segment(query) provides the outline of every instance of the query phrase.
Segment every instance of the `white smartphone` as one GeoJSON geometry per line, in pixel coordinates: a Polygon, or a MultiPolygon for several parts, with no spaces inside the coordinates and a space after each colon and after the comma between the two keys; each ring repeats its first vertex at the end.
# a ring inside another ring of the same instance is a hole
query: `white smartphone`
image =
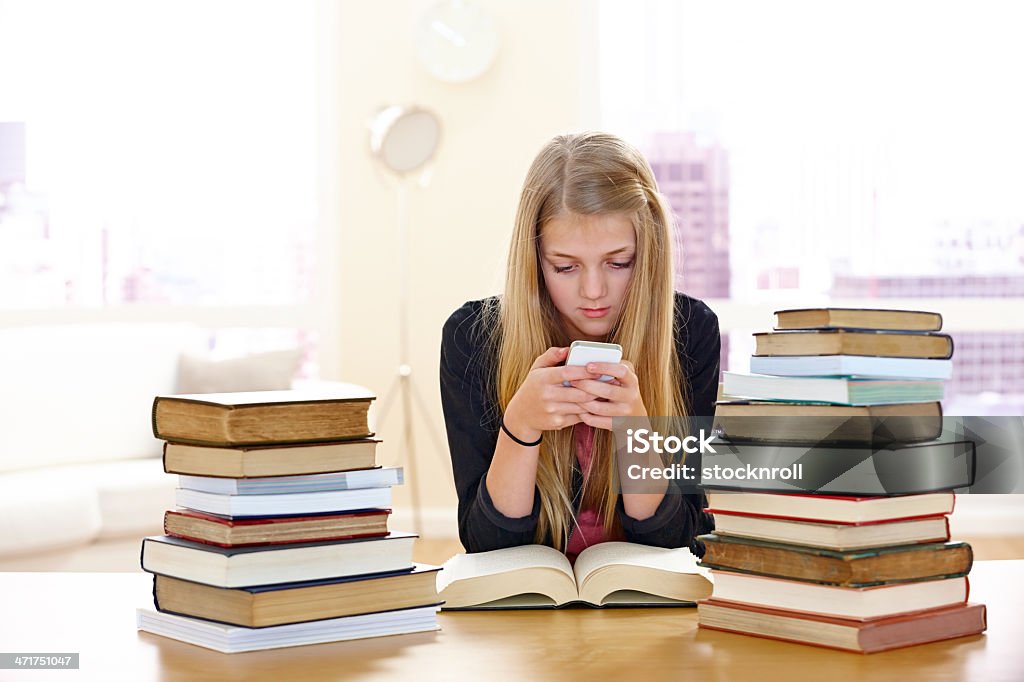
{"type": "MultiPolygon", "coordinates": [[[[584,366],[592,362],[617,363],[621,361],[622,355],[622,347],[618,344],[577,340],[572,342],[566,364],[568,366],[584,366]]],[[[603,375],[597,380],[607,382],[615,378],[609,375],[603,375]]],[[[562,382],[566,386],[570,386],[570,382],[562,382]]]]}

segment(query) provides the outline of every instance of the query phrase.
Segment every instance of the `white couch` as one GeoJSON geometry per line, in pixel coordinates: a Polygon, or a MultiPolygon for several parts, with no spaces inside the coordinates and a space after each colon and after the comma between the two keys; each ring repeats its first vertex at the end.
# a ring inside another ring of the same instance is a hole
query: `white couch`
{"type": "Polygon", "coordinates": [[[153,438],[149,419],[153,396],[174,391],[178,359],[181,352],[198,350],[202,335],[197,328],[186,325],[144,324],[48,326],[0,329],[0,519],[0,557],[86,543],[99,538],[139,535],[159,531],[164,510],[173,506],[175,477],[162,473],[160,442],[153,438]]]}
{"type": "Polygon", "coordinates": [[[162,472],[161,444],[151,433],[151,406],[154,395],[175,393],[180,354],[203,354],[204,334],[196,326],[159,324],[112,324],[0,328],[0,558],[84,544],[100,539],[141,536],[161,532],[163,512],[173,507],[177,477],[162,472]]]}

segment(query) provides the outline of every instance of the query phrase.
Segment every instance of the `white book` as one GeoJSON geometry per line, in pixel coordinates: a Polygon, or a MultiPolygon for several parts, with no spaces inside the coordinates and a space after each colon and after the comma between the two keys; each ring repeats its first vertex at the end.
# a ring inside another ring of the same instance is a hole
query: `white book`
{"type": "Polygon", "coordinates": [[[336,541],[226,548],[167,536],[150,536],[142,541],[141,568],[148,572],[217,587],[234,588],[261,586],[408,570],[413,566],[412,553],[416,534],[392,533],[387,536],[336,541]]]}
{"type": "Polygon", "coordinates": [[[689,605],[712,594],[708,570],[700,567],[688,548],[669,549],[623,542],[605,542],[591,546],[580,553],[572,566],[562,552],[542,545],[525,545],[477,553],[459,554],[445,563],[437,578],[438,595],[445,601],[444,609],[466,608],[483,609],[550,608],[579,603],[595,607],[655,605],[689,605]]]}
{"type": "Polygon", "coordinates": [[[952,375],[952,360],[941,359],[900,358],[839,355],[825,356],[752,356],[750,366],[751,373],[785,376],[850,376],[888,378],[950,379],[952,375]]]}
{"type": "Polygon", "coordinates": [[[713,570],[715,599],[805,613],[812,613],[859,620],[871,619],[965,603],[968,595],[968,582],[966,576],[944,579],[862,587],[844,587],[725,571],[713,570]]]}
{"type": "Polygon", "coordinates": [[[814,522],[750,516],[718,512],[714,516],[716,534],[751,538],[775,542],[817,547],[839,551],[886,546],[950,540],[947,516],[858,525],[814,522]]]}
{"type": "Polygon", "coordinates": [[[387,487],[401,484],[405,481],[402,467],[379,467],[371,469],[320,474],[250,478],[231,478],[183,475],[179,475],[179,488],[217,494],[236,495],[274,494],[335,491],[387,487]]]}
{"type": "Polygon", "coordinates": [[[258,628],[251,628],[218,623],[141,608],[136,611],[137,629],[225,653],[233,653],[421,632],[435,631],[439,629],[436,618],[437,605],[420,607],[300,623],[258,628]]]}
{"type": "Polygon", "coordinates": [[[944,395],[944,383],[939,380],[905,380],[840,377],[799,377],[723,372],[723,393],[730,396],[761,400],[829,403],[845,405],[873,405],[940,401],[944,395]]]}
{"type": "Polygon", "coordinates": [[[861,524],[951,514],[955,503],[954,492],[878,497],[841,497],[821,495],[776,494],[707,490],[709,512],[719,512],[844,524],[861,524]]]}
{"type": "Polygon", "coordinates": [[[234,517],[285,515],[351,511],[376,508],[390,508],[392,499],[390,487],[319,492],[267,494],[246,494],[242,495],[222,494],[180,488],[176,490],[176,504],[182,507],[218,515],[234,517]]]}

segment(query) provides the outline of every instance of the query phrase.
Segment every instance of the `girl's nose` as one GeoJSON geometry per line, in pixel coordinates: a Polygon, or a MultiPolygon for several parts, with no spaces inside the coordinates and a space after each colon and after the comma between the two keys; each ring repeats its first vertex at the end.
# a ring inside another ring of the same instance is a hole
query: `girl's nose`
{"type": "Polygon", "coordinates": [[[597,302],[604,298],[607,290],[604,275],[599,269],[597,270],[588,270],[581,279],[581,296],[585,299],[592,301],[597,302]]]}

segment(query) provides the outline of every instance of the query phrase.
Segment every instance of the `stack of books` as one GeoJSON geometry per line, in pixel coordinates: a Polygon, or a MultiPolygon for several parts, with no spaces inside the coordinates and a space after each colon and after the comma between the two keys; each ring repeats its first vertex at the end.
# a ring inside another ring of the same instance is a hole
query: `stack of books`
{"type": "Polygon", "coordinates": [[[941,333],[941,316],[919,311],[822,309],[779,311],[775,331],[758,335],[751,375],[727,373],[715,417],[722,437],[746,460],[771,461],[799,453],[815,484],[795,493],[731,491],[713,483],[707,497],[716,521],[716,532],[701,537],[707,549],[702,563],[713,570],[714,594],[698,606],[701,627],[868,653],[980,633],[985,629],[985,605],[968,603],[968,576],[974,556],[968,543],[950,541],[948,519],[954,505],[953,488],[966,483],[905,467],[895,479],[915,493],[885,496],[867,482],[832,466],[838,458],[850,463],[870,460],[882,449],[897,461],[951,446],[940,439],[942,383],[951,373],[952,340],[941,333]],[[834,480],[842,494],[821,494],[834,480]]]}
{"type": "Polygon", "coordinates": [[[175,509],[165,512],[163,535],[143,539],[141,568],[153,574],[154,609],[138,609],[139,629],[228,653],[438,629],[437,567],[412,564],[414,534],[388,531],[392,486],[403,483],[402,469],[376,466],[376,440],[369,431],[367,415],[373,395],[354,387],[329,394],[287,391],[168,396],[154,399],[153,434],[164,441],[164,471],[180,475],[175,509]]]}

